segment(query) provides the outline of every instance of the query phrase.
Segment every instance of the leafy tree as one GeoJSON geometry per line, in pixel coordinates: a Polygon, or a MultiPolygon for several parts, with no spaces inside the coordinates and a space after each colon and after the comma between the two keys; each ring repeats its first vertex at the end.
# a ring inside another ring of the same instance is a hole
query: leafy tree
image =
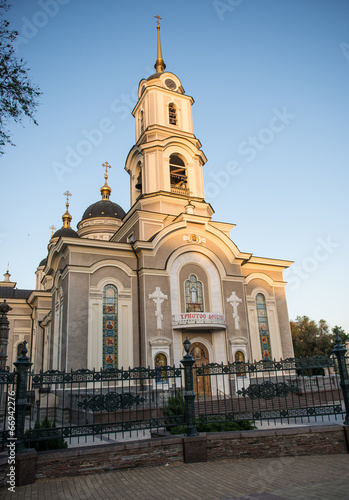
{"type": "Polygon", "coordinates": [[[338,335],[340,337],[342,345],[343,344],[345,344],[345,341],[349,340],[349,334],[346,333],[342,327],[336,326],[332,328],[333,339],[333,343],[335,343],[335,339],[337,336],[338,335]]]}
{"type": "Polygon", "coordinates": [[[330,334],[328,325],[325,320],[320,320],[318,324],[313,320],[311,320],[306,316],[298,316],[295,321],[290,322],[292,338],[294,347],[295,357],[325,356],[330,355],[333,345],[333,335],[330,334]]]}
{"type": "Polygon", "coordinates": [[[4,18],[4,14],[10,7],[7,0],[0,0],[0,154],[4,153],[3,147],[8,143],[14,145],[11,140],[8,129],[8,123],[12,120],[18,123],[22,123],[22,117],[27,116],[37,125],[34,115],[38,105],[38,99],[41,94],[39,88],[31,83],[28,74],[28,69],[25,62],[21,59],[17,58],[13,45],[14,41],[18,35],[17,31],[9,29],[9,22],[4,18]]]}

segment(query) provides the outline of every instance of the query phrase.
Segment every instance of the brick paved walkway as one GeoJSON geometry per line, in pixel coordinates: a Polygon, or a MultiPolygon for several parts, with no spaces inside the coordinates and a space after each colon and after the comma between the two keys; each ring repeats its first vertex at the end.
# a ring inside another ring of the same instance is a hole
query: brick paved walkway
{"type": "Polygon", "coordinates": [[[37,500],[97,500],[101,499],[132,500],[195,500],[292,500],[296,499],[307,500],[343,500],[349,498],[349,454],[299,457],[288,457],[277,459],[269,459],[228,461],[194,464],[174,464],[170,466],[148,467],[126,470],[121,470],[100,474],[41,481],[31,485],[17,488],[15,493],[0,491],[0,499],[37,500]]]}

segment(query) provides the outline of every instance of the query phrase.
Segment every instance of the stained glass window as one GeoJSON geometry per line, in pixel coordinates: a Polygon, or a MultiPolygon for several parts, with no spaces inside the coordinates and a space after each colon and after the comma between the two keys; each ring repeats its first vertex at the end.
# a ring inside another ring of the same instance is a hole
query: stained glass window
{"type": "Polygon", "coordinates": [[[112,368],[117,368],[118,364],[118,293],[117,288],[113,285],[106,285],[103,290],[103,369],[112,368]]]}
{"type": "Polygon", "coordinates": [[[167,358],[165,354],[161,353],[160,353],[155,356],[155,357],[156,379],[157,383],[162,383],[167,382],[167,375],[165,370],[161,370],[162,367],[167,365],[167,358]]]}
{"type": "Polygon", "coordinates": [[[204,312],[203,291],[203,287],[201,282],[197,278],[194,274],[190,275],[188,280],[185,281],[185,294],[186,312],[204,312]]]}
{"type": "Polygon", "coordinates": [[[262,293],[258,293],[256,297],[257,314],[258,322],[258,326],[261,346],[262,356],[262,360],[272,360],[272,356],[269,329],[267,313],[265,297],[262,293]]]}

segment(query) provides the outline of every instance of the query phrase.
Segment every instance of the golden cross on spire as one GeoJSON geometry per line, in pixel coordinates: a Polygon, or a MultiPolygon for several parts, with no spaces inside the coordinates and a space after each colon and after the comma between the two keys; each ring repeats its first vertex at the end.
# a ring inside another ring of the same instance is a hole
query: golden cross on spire
{"type": "Polygon", "coordinates": [[[157,18],[157,26],[160,26],[159,20],[163,20],[162,19],[161,17],[157,15],[158,16],[154,16],[154,18],[157,18]]]}
{"type": "Polygon", "coordinates": [[[105,169],[105,175],[108,176],[108,169],[112,168],[111,167],[108,162],[103,163],[102,165],[105,169]]]}
{"type": "Polygon", "coordinates": [[[51,238],[53,236],[54,232],[54,230],[57,228],[53,225],[48,229],[51,229],[51,238]]]}
{"type": "Polygon", "coordinates": [[[67,190],[64,194],[63,192],[64,196],[68,197],[67,198],[66,205],[69,206],[69,197],[73,195],[68,191],[70,190],[67,190]]]}

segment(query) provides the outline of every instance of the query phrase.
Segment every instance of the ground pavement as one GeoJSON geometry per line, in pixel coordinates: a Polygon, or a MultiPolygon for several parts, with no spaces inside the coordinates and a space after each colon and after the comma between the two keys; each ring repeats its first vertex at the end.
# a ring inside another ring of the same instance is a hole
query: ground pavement
{"type": "Polygon", "coordinates": [[[300,499],[305,500],[342,500],[349,499],[349,454],[331,455],[251,460],[247,459],[236,461],[226,460],[208,463],[186,464],[178,463],[167,465],[114,471],[101,474],[87,475],[40,481],[32,485],[17,487],[15,493],[0,491],[0,498],[4,500],[10,499],[27,500],[97,500],[101,499],[132,500],[264,500],[300,499]]]}

